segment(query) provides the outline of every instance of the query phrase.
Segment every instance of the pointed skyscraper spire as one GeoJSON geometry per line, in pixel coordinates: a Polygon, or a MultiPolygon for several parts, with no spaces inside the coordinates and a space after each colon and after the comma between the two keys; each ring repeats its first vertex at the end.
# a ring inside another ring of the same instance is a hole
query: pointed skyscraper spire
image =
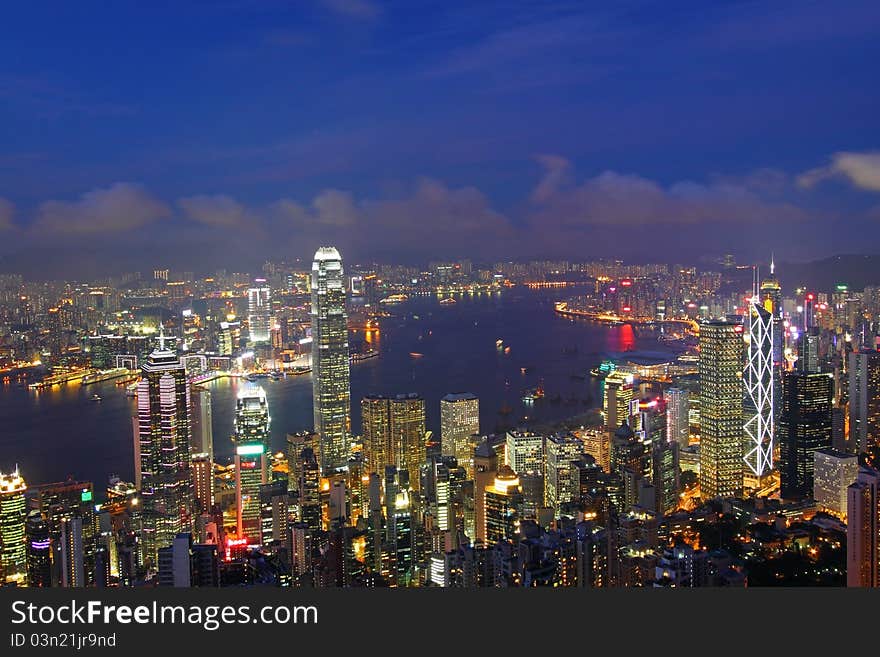
{"type": "Polygon", "coordinates": [[[775,266],[774,255],[771,251],[770,272],[772,278],[775,274],[775,266]]]}
{"type": "Polygon", "coordinates": [[[165,344],[164,325],[160,319],[159,334],[159,350],[164,352],[165,348],[165,344]]]}

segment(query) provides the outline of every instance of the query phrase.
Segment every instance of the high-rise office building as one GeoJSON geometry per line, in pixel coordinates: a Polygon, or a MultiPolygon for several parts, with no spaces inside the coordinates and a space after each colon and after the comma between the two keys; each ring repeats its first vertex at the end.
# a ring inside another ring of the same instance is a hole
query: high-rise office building
{"type": "Polygon", "coordinates": [[[742,377],[744,389],[743,406],[744,456],[745,462],[752,474],[759,478],[767,475],[773,468],[775,417],[774,402],[776,398],[774,368],[774,330],[776,326],[773,315],[762,303],[756,286],[753,297],[749,300],[745,317],[746,361],[742,377]]]}
{"type": "Polygon", "coordinates": [[[25,529],[27,554],[26,558],[27,566],[27,586],[33,588],[47,588],[52,586],[51,565],[51,544],[49,527],[37,508],[27,513],[25,529]]]}
{"type": "Polygon", "coordinates": [[[394,569],[397,586],[404,587],[409,585],[413,578],[416,559],[416,550],[412,507],[409,493],[405,490],[401,490],[396,493],[393,508],[393,513],[391,517],[391,540],[394,559],[394,569]]]}
{"type": "Polygon", "coordinates": [[[689,392],[681,388],[674,387],[668,389],[664,395],[667,402],[667,441],[676,442],[682,449],[688,447],[689,443],[689,392]]]}
{"type": "Polygon", "coordinates": [[[87,575],[84,544],[83,517],[79,516],[63,517],[60,523],[60,586],[67,588],[81,588],[87,586],[87,575]]]}
{"type": "Polygon", "coordinates": [[[250,544],[259,545],[262,538],[260,522],[260,486],[268,481],[270,446],[270,417],[265,391],[260,387],[245,387],[238,394],[234,424],[235,468],[237,519],[237,530],[239,539],[246,538],[250,544]]]}
{"type": "Polygon", "coordinates": [[[518,476],[529,475],[544,475],[544,439],[542,435],[525,430],[511,430],[506,433],[505,454],[505,462],[518,476]]]}
{"type": "Polygon", "coordinates": [[[654,488],[654,509],[660,516],[671,513],[677,509],[680,501],[679,496],[680,487],[679,474],[680,470],[679,457],[680,445],[676,442],[668,442],[664,440],[652,444],[651,449],[652,472],[651,481],[654,488]]]}
{"type": "Polygon", "coordinates": [[[546,468],[545,479],[544,504],[558,513],[562,504],[574,501],[576,492],[573,486],[571,472],[575,460],[579,458],[583,452],[583,443],[576,437],[565,435],[556,435],[547,437],[546,444],[546,468]]]}
{"type": "Polygon", "coordinates": [[[615,429],[624,421],[629,422],[629,413],[630,403],[636,396],[636,390],[634,386],[634,378],[632,374],[616,370],[607,375],[604,380],[603,411],[606,426],[615,429]]]}
{"type": "Polygon", "coordinates": [[[320,247],[315,255],[311,277],[311,302],[314,427],[320,438],[321,469],[324,474],[347,465],[350,453],[350,359],[347,323],[345,278],[340,253],[334,247],[320,247]]]}
{"type": "MultiPolygon", "coordinates": [[[[82,577],[85,582],[77,586],[93,586],[96,569],[96,557],[98,546],[98,531],[92,482],[69,480],[40,486],[37,492],[37,503],[42,516],[46,520],[53,543],[53,579],[56,584],[60,584],[65,576],[62,570],[63,553],[62,521],[77,518],[81,521],[76,527],[67,530],[78,532],[80,536],[74,537],[77,544],[81,544],[83,565],[76,577],[82,577]]],[[[68,579],[73,579],[72,574],[68,573],[68,579]]]]}
{"type": "Polygon", "coordinates": [[[271,325],[271,291],[265,279],[256,279],[253,286],[248,289],[248,313],[249,341],[254,344],[265,343],[269,341],[271,325]]]}
{"type": "Polygon", "coordinates": [[[261,524],[262,546],[283,545],[287,539],[290,503],[289,503],[288,480],[281,479],[262,484],[259,489],[261,524]]]}
{"type": "Polygon", "coordinates": [[[164,336],[160,327],[159,346],[148,357],[142,368],[142,376],[137,388],[138,432],[136,454],[143,511],[142,547],[145,560],[155,565],[159,548],[170,545],[177,533],[192,530],[193,491],[190,468],[191,450],[191,405],[185,369],[176,353],[166,348],[164,336]]]}
{"type": "Polygon", "coordinates": [[[27,489],[25,481],[17,469],[11,473],[7,474],[0,473],[0,581],[24,585],[27,573],[26,514],[25,493],[27,489]]]}
{"type": "Polygon", "coordinates": [[[425,403],[421,396],[412,393],[393,396],[372,396],[363,398],[361,403],[363,440],[368,469],[372,472],[381,473],[385,467],[391,465],[408,472],[410,486],[418,489],[419,469],[426,460],[425,448],[426,438],[425,403]]]}
{"type": "Polygon", "coordinates": [[[485,490],[486,541],[491,545],[503,541],[510,541],[515,539],[519,531],[520,523],[524,501],[519,477],[509,466],[505,465],[500,468],[491,484],[485,490]]]}
{"type": "Polygon", "coordinates": [[[742,325],[724,321],[707,321],[700,324],[700,354],[699,358],[701,439],[700,446],[700,475],[701,497],[705,499],[735,497],[741,494],[743,486],[743,391],[741,378],[743,345],[742,325]]]}
{"type": "Polygon", "coordinates": [[[191,467],[194,491],[194,498],[198,506],[200,512],[209,512],[214,507],[214,486],[213,465],[212,461],[207,453],[194,453],[192,456],[191,467]]]}
{"type": "Polygon", "coordinates": [[[847,488],[847,562],[846,567],[848,587],[866,587],[875,588],[880,586],[880,553],[878,551],[878,532],[880,532],[880,472],[871,468],[861,467],[858,473],[856,481],[847,488]]]}
{"type": "Polygon", "coordinates": [[[880,444],[880,351],[870,350],[863,350],[850,353],[848,361],[849,391],[849,431],[848,450],[855,452],[865,452],[870,446],[880,444]]]}
{"type": "Polygon", "coordinates": [[[193,387],[191,391],[191,398],[193,402],[192,423],[192,453],[206,454],[208,459],[213,462],[214,458],[212,419],[212,410],[211,393],[209,389],[201,387],[193,387]]]}
{"type": "Polygon", "coordinates": [[[455,456],[459,464],[466,468],[471,475],[472,437],[480,432],[479,419],[479,400],[473,393],[458,393],[445,395],[440,401],[441,437],[442,455],[447,456],[455,456]]]}
{"type": "Polygon", "coordinates": [[[817,450],[813,453],[814,459],[814,479],[813,498],[818,509],[837,516],[846,522],[847,514],[847,488],[856,481],[859,469],[858,459],[856,455],[826,448],[817,450]]]}
{"type": "Polygon", "coordinates": [[[832,419],[833,379],[830,375],[817,373],[811,374],[791,371],[784,374],[783,379],[782,411],[779,424],[778,442],[780,446],[780,494],[783,499],[792,500],[802,499],[812,495],[814,487],[814,451],[832,448],[832,419]]]}
{"type": "Polygon", "coordinates": [[[497,453],[485,439],[475,448],[473,457],[474,471],[474,493],[475,541],[487,542],[485,495],[487,489],[493,482],[498,469],[498,460],[497,453]]]}

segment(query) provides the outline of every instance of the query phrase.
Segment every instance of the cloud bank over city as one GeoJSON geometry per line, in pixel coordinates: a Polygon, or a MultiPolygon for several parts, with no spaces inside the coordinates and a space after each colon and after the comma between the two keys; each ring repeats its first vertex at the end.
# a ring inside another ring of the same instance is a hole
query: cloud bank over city
{"type": "Polygon", "coordinates": [[[664,7],[641,1],[597,9],[574,3],[409,3],[373,0],[315,0],[309,3],[181,7],[171,22],[161,9],[116,5],[106,19],[118,28],[109,32],[85,20],[87,12],[59,6],[58,26],[47,31],[40,12],[24,4],[12,9],[8,23],[17,27],[0,44],[0,58],[20,62],[14,72],[0,69],[0,120],[8,128],[0,156],[0,269],[22,269],[42,260],[63,268],[101,259],[114,268],[168,265],[249,267],[268,258],[306,258],[318,244],[336,243],[351,260],[421,260],[433,258],[610,257],[671,261],[729,252],[749,260],[772,250],[782,259],[803,260],[845,251],[880,252],[880,130],[875,115],[880,95],[872,62],[880,59],[880,10],[874,2],[844,0],[832,9],[792,2],[721,5],[687,2],[664,7]],[[144,36],[162,30],[164,47],[157,52],[144,36]]]}

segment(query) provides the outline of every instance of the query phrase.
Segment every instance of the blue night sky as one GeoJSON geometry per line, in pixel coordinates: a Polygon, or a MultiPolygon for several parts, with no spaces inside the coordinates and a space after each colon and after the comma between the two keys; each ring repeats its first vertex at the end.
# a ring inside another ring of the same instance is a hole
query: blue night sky
{"type": "Polygon", "coordinates": [[[35,2],[5,6],[0,40],[0,269],[83,267],[114,270],[159,266],[247,268],[270,258],[309,258],[319,243],[337,244],[347,259],[414,260],[461,256],[484,259],[564,256],[696,261],[703,254],[735,253],[743,258],[765,257],[768,250],[795,261],[842,252],[880,252],[880,2],[794,2],[494,2],[342,0],[171,2],[35,2]]]}

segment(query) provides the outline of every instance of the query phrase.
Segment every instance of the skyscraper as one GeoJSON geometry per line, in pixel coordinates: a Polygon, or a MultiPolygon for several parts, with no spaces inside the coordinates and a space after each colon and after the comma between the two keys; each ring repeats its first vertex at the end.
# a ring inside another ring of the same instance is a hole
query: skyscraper
{"type": "Polygon", "coordinates": [[[773,469],[774,434],[775,422],[774,407],[775,389],[774,364],[774,331],[776,327],[772,313],[762,303],[756,286],[753,296],[748,303],[744,330],[747,346],[746,365],[743,375],[744,392],[743,407],[743,423],[745,447],[744,461],[754,476],[763,477],[773,469]]]}
{"type": "Polygon", "coordinates": [[[194,489],[194,497],[201,512],[207,512],[211,510],[214,504],[214,487],[213,464],[207,453],[197,453],[192,456],[191,466],[194,489]]]}
{"type": "Polygon", "coordinates": [[[547,437],[546,446],[546,459],[545,492],[544,505],[553,508],[558,515],[561,505],[575,500],[575,492],[572,482],[571,471],[573,467],[573,463],[583,452],[583,443],[573,436],[561,435],[547,437]]]}
{"type": "Polygon", "coordinates": [[[69,480],[40,486],[38,490],[37,500],[39,509],[48,526],[50,537],[53,542],[53,577],[56,584],[72,580],[70,571],[65,575],[64,568],[76,567],[76,577],[83,580],[76,586],[91,586],[94,582],[96,567],[96,555],[98,547],[98,537],[93,486],[93,482],[69,480]],[[82,557],[82,566],[64,559],[65,540],[63,536],[64,521],[80,520],[76,526],[68,525],[68,538],[76,542],[78,555],[82,557]],[[72,536],[70,532],[75,532],[77,536],[72,536]]]}
{"type": "Polygon", "coordinates": [[[248,311],[249,341],[254,344],[265,343],[269,341],[269,337],[271,325],[271,293],[265,279],[255,279],[253,287],[248,289],[248,311]]]}
{"type": "Polygon", "coordinates": [[[418,488],[419,468],[425,461],[426,428],[424,399],[415,393],[392,396],[371,396],[363,398],[361,403],[362,415],[362,432],[367,462],[370,472],[382,473],[385,467],[391,465],[408,472],[410,485],[414,488],[418,488]]]}
{"type": "Polygon", "coordinates": [[[818,509],[834,515],[846,521],[847,515],[847,488],[857,480],[859,468],[857,456],[832,449],[819,449],[814,452],[814,482],[813,497],[818,509]]]}
{"type": "Polygon", "coordinates": [[[668,389],[665,394],[667,402],[667,441],[678,443],[680,448],[686,448],[689,444],[689,391],[675,387],[668,389]]]}
{"type": "Polygon", "coordinates": [[[323,474],[344,467],[349,460],[350,408],[350,361],[347,324],[345,280],[341,256],[334,247],[322,247],[316,252],[312,268],[311,287],[312,354],[313,384],[314,428],[321,438],[321,467],[323,474]]]}
{"type": "Polygon", "coordinates": [[[848,449],[854,452],[863,452],[880,441],[880,352],[872,350],[864,350],[850,353],[848,362],[849,384],[849,434],[848,449]]]}
{"type": "Polygon", "coordinates": [[[490,545],[503,541],[514,540],[519,530],[524,501],[519,476],[507,464],[499,469],[492,484],[485,489],[486,539],[490,545]]]}
{"type": "Polygon", "coordinates": [[[470,473],[472,451],[471,438],[474,434],[479,434],[479,400],[473,393],[459,393],[445,395],[440,401],[441,435],[442,452],[444,456],[455,456],[459,464],[467,468],[470,473]]]}
{"type": "Polygon", "coordinates": [[[847,562],[846,566],[848,587],[866,587],[875,588],[880,586],[880,552],[878,552],[878,531],[880,531],[880,472],[870,468],[864,467],[859,470],[856,481],[847,488],[847,562]]]}
{"type": "Polygon", "coordinates": [[[27,550],[27,586],[34,588],[49,588],[52,582],[51,571],[51,543],[48,524],[44,520],[40,511],[35,509],[29,512],[26,518],[26,525],[25,529],[27,550]]]}
{"type": "Polygon", "coordinates": [[[137,389],[138,424],[138,450],[143,506],[143,524],[142,541],[145,560],[155,565],[158,549],[170,544],[178,533],[191,530],[192,520],[193,494],[190,467],[191,423],[189,389],[185,369],[176,353],[166,348],[164,336],[160,329],[159,346],[148,357],[142,368],[142,376],[137,389]]]}
{"type": "Polygon", "coordinates": [[[700,324],[700,354],[699,358],[701,435],[700,468],[701,498],[707,499],[739,496],[743,487],[743,392],[741,376],[742,364],[742,325],[724,321],[707,321],[700,324]]]}
{"type": "Polygon", "coordinates": [[[833,377],[827,374],[814,373],[786,372],[783,378],[782,412],[780,417],[778,441],[780,445],[780,494],[783,499],[801,499],[812,495],[814,486],[814,452],[832,447],[832,419],[833,377]]]}
{"type": "Polygon", "coordinates": [[[544,439],[542,435],[525,430],[511,430],[506,433],[505,456],[505,463],[519,476],[533,474],[544,476],[544,439]]]}
{"type": "Polygon", "coordinates": [[[193,387],[191,392],[193,404],[192,421],[192,453],[206,454],[208,459],[213,462],[214,458],[212,421],[212,410],[211,393],[209,389],[202,387],[193,387]]]}
{"type": "Polygon", "coordinates": [[[239,392],[236,406],[234,443],[235,447],[236,504],[237,508],[237,530],[239,539],[245,538],[252,544],[261,544],[260,509],[260,486],[268,482],[268,462],[270,446],[270,435],[269,431],[270,419],[265,391],[260,387],[246,387],[239,392]]]}
{"type": "Polygon", "coordinates": [[[25,523],[26,525],[26,511],[25,494],[27,485],[17,469],[9,474],[0,473],[0,581],[11,583],[24,584],[27,570],[27,557],[25,523]]]}
{"type": "Polygon", "coordinates": [[[474,469],[474,502],[475,524],[475,541],[486,542],[487,536],[485,496],[487,488],[493,481],[498,469],[498,459],[495,451],[485,439],[475,448],[473,457],[474,469]]]}

